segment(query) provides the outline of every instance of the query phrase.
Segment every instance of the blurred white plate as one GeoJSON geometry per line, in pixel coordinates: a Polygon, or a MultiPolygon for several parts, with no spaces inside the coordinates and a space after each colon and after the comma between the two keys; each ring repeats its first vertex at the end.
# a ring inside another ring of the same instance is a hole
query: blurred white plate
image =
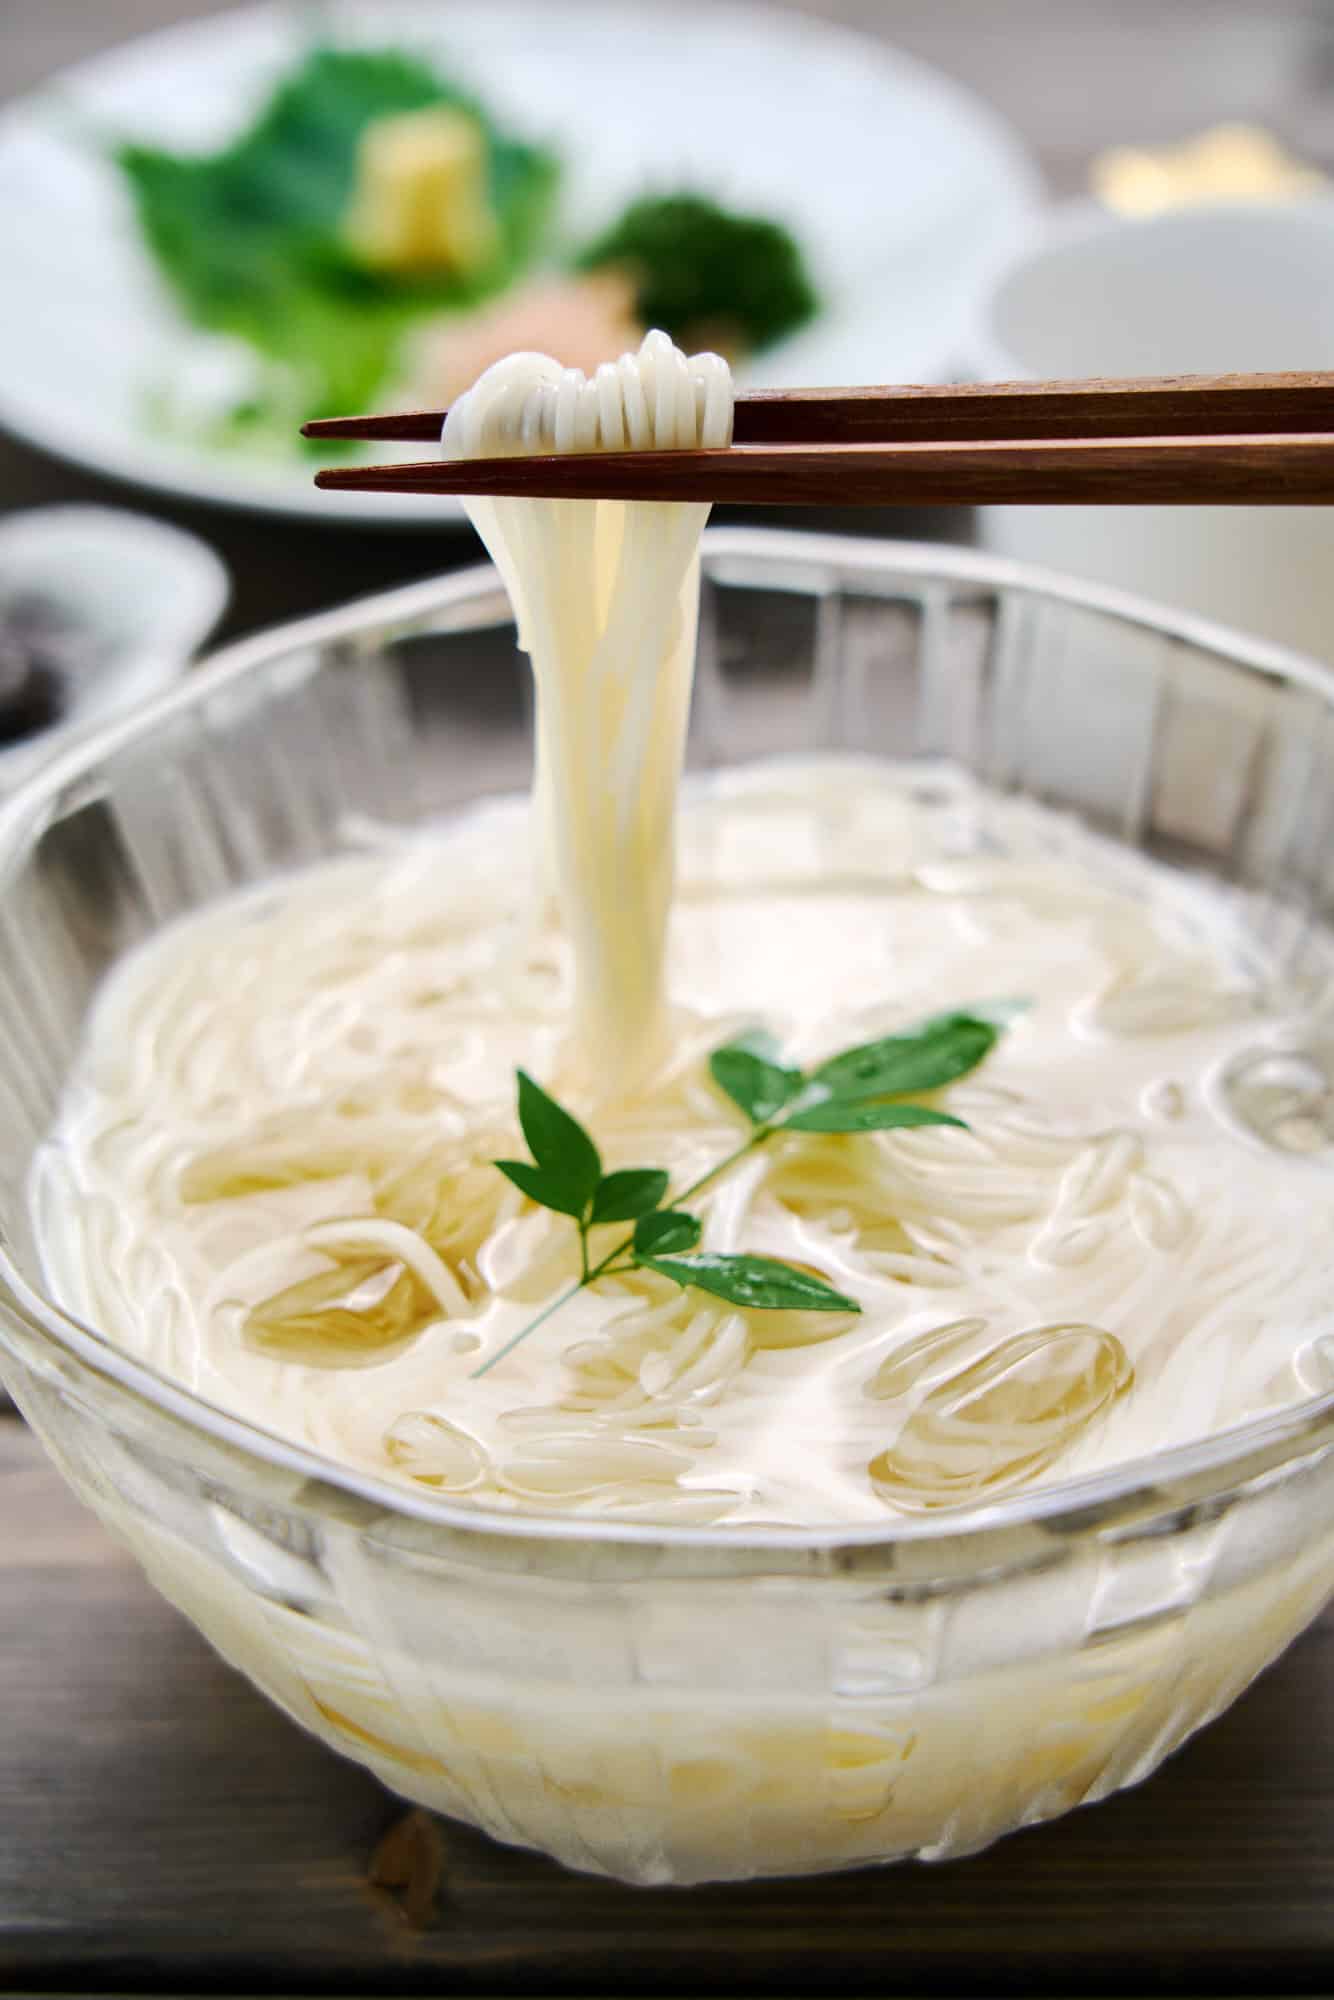
{"type": "Polygon", "coordinates": [[[1022,150],[997,117],[960,87],[884,44],[787,12],[721,5],[657,9],[617,0],[336,0],[313,17],[309,6],[257,8],[175,27],[73,69],[0,117],[0,248],[10,307],[0,318],[0,422],[49,450],[148,487],[242,507],[316,518],[433,525],[462,518],[453,500],[314,493],[307,463],[271,462],[155,437],[142,418],[147,389],[197,360],[202,338],[182,321],[142,246],[126,189],[86,136],[107,129],[185,148],[211,149],[235,132],[315,33],[353,43],[409,44],[478,87],[506,122],[556,145],[566,165],[561,219],[575,237],[590,232],[642,188],[686,184],[788,221],[809,259],[825,308],[808,329],[760,358],[755,375],[770,384],[942,379],[950,370],[981,286],[1014,244],[1036,202],[1037,180],[1022,150]]]}

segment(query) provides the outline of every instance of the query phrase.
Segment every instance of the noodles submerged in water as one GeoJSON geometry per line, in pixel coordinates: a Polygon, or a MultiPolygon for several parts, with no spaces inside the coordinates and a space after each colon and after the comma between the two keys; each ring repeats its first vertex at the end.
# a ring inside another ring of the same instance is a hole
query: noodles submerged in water
{"type": "MultiPolygon", "coordinates": [[[[503,500],[475,503],[475,518],[509,586],[539,692],[535,809],[506,800],[202,911],[130,956],[102,993],[57,1127],[36,1166],[33,1199],[52,1284],[71,1310],[205,1395],[359,1468],[483,1506],[675,1523],[842,1523],[918,1514],[1077,1474],[1215,1431],[1319,1388],[1334,1335],[1334,1183],[1320,1160],[1229,1120],[1222,1086],[1286,1018],[1283,996],[1240,948],[1221,902],[1034,807],[988,796],[962,777],[843,757],[748,768],[677,793],[693,658],[700,508],[503,500]],[[491,1163],[516,1152],[515,1065],[540,1075],[595,1133],[607,1167],[659,1165],[683,1188],[745,1138],[741,1117],[708,1081],[708,1052],[760,1020],[803,1065],[941,1010],[1019,999],[995,1053],[943,1096],[969,1127],[778,1137],[694,1198],[707,1249],[788,1259],[858,1300],[860,1315],[749,1311],[640,1271],[582,1290],[483,1378],[474,1372],[578,1275],[576,1232],[567,1219],[531,1207],[491,1163]]],[[[535,356],[502,362],[451,412],[444,448],[464,453],[726,443],[732,419],[726,367],[651,335],[641,352],[587,381],[535,356]]]]}

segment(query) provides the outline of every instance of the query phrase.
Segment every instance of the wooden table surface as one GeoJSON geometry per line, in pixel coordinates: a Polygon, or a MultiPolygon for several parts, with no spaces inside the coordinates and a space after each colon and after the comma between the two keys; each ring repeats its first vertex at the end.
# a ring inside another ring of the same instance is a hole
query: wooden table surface
{"type": "MultiPolygon", "coordinates": [[[[365,1774],[304,1736],[227,1669],[76,1505],[12,1416],[0,1433],[0,1990],[308,1993],[745,1991],[904,1994],[1334,1992],[1334,1616],[1327,1616],[1231,1712],[1140,1790],[960,1863],[724,1890],[634,1892],[576,1876],[445,1823],[410,1827],[410,1859],[440,1881],[399,1894],[370,1885],[372,1859],[402,1810],[365,1774]]],[[[1057,193],[1078,192],[1092,151],[1119,140],[1166,141],[1225,117],[1256,118],[1316,161],[1334,169],[1334,6],[1321,0],[826,0],[816,10],[883,32],[986,93],[1031,141],[1057,193]]],[[[463,538],[340,534],[147,500],[0,438],[0,508],[88,498],[161,511],[216,543],[237,578],[232,633],[473,558],[463,538]]],[[[208,6],[166,0],[0,0],[0,91],[19,90],[83,54],[208,6]]],[[[959,533],[958,520],[887,518],[858,526],[959,533]]]]}

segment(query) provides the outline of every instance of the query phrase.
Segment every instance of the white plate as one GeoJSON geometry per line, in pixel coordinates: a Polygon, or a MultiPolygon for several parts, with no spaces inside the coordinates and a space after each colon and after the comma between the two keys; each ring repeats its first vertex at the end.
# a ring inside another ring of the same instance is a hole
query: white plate
{"type": "MultiPolygon", "coordinates": [[[[574,236],[591,231],[643,187],[688,184],[788,221],[806,252],[825,307],[809,328],[760,358],[755,374],[772,384],[941,379],[951,369],[978,290],[1021,232],[1036,202],[1037,180],[1021,149],[995,116],[961,88],[883,44],[791,13],[749,7],[672,5],[670,12],[616,0],[337,0],[319,11],[320,33],[351,43],[409,44],[476,85],[507,123],[554,143],[566,164],[561,217],[574,236]]],[[[87,135],[109,130],[186,148],[212,148],[236,131],[312,36],[310,8],[263,7],[175,27],[78,67],[0,116],[0,252],[10,305],[0,317],[0,422],[53,452],[148,487],[226,504],[327,520],[433,524],[461,518],[456,502],[438,497],[316,495],[307,465],[249,458],[155,438],[141,416],[147,386],[199,358],[201,337],[182,322],[141,243],[126,189],[87,135]]]]}

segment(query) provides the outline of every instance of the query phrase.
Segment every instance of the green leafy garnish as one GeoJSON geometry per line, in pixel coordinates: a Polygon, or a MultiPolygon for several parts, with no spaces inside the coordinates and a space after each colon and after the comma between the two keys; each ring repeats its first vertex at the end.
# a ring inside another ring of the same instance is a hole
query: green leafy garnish
{"type": "Polygon", "coordinates": [[[632,1246],[636,1258],[642,1262],[650,1261],[655,1255],[692,1250],[699,1241],[702,1231],[698,1218],[687,1212],[669,1209],[641,1217],[635,1228],[632,1246]]]}
{"type": "Polygon", "coordinates": [[[819,1066],[812,1079],[837,1097],[855,1100],[933,1090],[964,1075],[985,1058],[999,1037],[996,1024],[972,1015],[950,1013],[931,1018],[907,1033],[887,1037],[844,1052],[819,1066]]]}
{"type": "Polygon", "coordinates": [[[904,1091],[936,1089],[975,1068],[993,1048],[1001,1029],[980,1013],[936,1015],[911,1030],[845,1051],[808,1073],[779,1061],[780,1050],[766,1034],[745,1034],[713,1052],[708,1064],[713,1081],[751,1124],[747,1139],[665,1206],[670,1176],[660,1168],[629,1168],[604,1174],[598,1147],[579,1121],[521,1069],[517,1074],[519,1123],[533,1155],[532,1161],[498,1161],[494,1164],[532,1201],[575,1220],[580,1244],[580,1277],[474,1372],[483,1376],[580,1289],[606,1275],[646,1268],[682,1287],[700,1289],[747,1309],[858,1313],[858,1303],[806,1270],[768,1257],[695,1251],[703,1230],[697,1217],[678,1205],[778,1134],[835,1135],[937,1126],[966,1129],[962,1120],[932,1106],[902,1101],[904,1091]],[[633,1231],[594,1263],[589,1238],[594,1226],[633,1220],[633,1231]]]}
{"type": "Polygon", "coordinates": [[[598,1149],[578,1121],[550,1097],[525,1071],[517,1072],[519,1123],[538,1167],[559,1186],[571,1205],[551,1202],[544,1204],[578,1216],[584,1214],[595,1196],[603,1173],[598,1149]]]}
{"type": "Polygon", "coordinates": [[[635,281],[637,313],[643,325],[661,328],[685,346],[705,341],[754,351],[768,346],[809,320],[820,303],[796,241],[781,224],[764,217],[731,213],[703,196],[678,193],[639,198],[578,257],[579,268],[622,267],[635,281]]]}
{"type": "MultiPolygon", "coordinates": [[[[144,235],[189,318],[201,327],[242,337],[278,366],[257,409],[273,407],[273,422],[365,409],[391,365],[397,344],[412,319],[443,305],[466,304],[506,285],[532,253],[554,193],[558,170],[553,154],[503,133],[479,101],[411,55],[391,50],[316,49],[274,92],[247,130],[212,155],[182,154],[130,142],[114,155],[131,185],[144,235]],[[429,108],[456,108],[476,121],[485,143],[489,196],[499,232],[496,255],[482,271],[409,282],[360,267],[342,237],[342,224],[355,183],[358,144],[367,126],[379,117],[429,108]]],[[[252,405],[244,420],[254,428],[258,410],[252,405]]]]}
{"type": "Polygon", "coordinates": [[[703,1290],[748,1309],[860,1312],[858,1303],[807,1273],[778,1260],[749,1255],[724,1256],[706,1253],[687,1258],[648,1259],[649,1267],[681,1285],[703,1290]]]}
{"type": "Polygon", "coordinates": [[[710,1056],[709,1067],[713,1080],[754,1123],[764,1123],[777,1114],[801,1089],[804,1079],[801,1071],[783,1067],[757,1052],[752,1042],[743,1040],[721,1047],[710,1056]]]}
{"type": "Polygon", "coordinates": [[[550,1209],[585,1221],[602,1179],[600,1155],[583,1128],[524,1072],[518,1071],[518,1097],[520,1124],[534,1156],[532,1162],[505,1160],[494,1163],[527,1197],[550,1209]]]}
{"type": "Polygon", "coordinates": [[[651,1211],[657,1210],[667,1189],[669,1175],[662,1169],[629,1169],[612,1173],[602,1178],[594,1197],[590,1218],[592,1224],[648,1218],[651,1211]]]}
{"type": "Polygon", "coordinates": [[[785,1122],[784,1129],[814,1133],[847,1133],[938,1125],[962,1127],[964,1120],[925,1106],[907,1103],[879,1102],[858,1103],[838,1098],[828,1098],[800,1108],[785,1122]]]}
{"type": "Polygon", "coordinates": [[[539,1165],[529,1162],[497,1159],[493,1164],[530,1199],[539,1204],[565,1214],[580,1216],[586,1203],[578,1199],[572,1204],[567,1201],[557,1180],[547,1175],[539,1165]]]}

